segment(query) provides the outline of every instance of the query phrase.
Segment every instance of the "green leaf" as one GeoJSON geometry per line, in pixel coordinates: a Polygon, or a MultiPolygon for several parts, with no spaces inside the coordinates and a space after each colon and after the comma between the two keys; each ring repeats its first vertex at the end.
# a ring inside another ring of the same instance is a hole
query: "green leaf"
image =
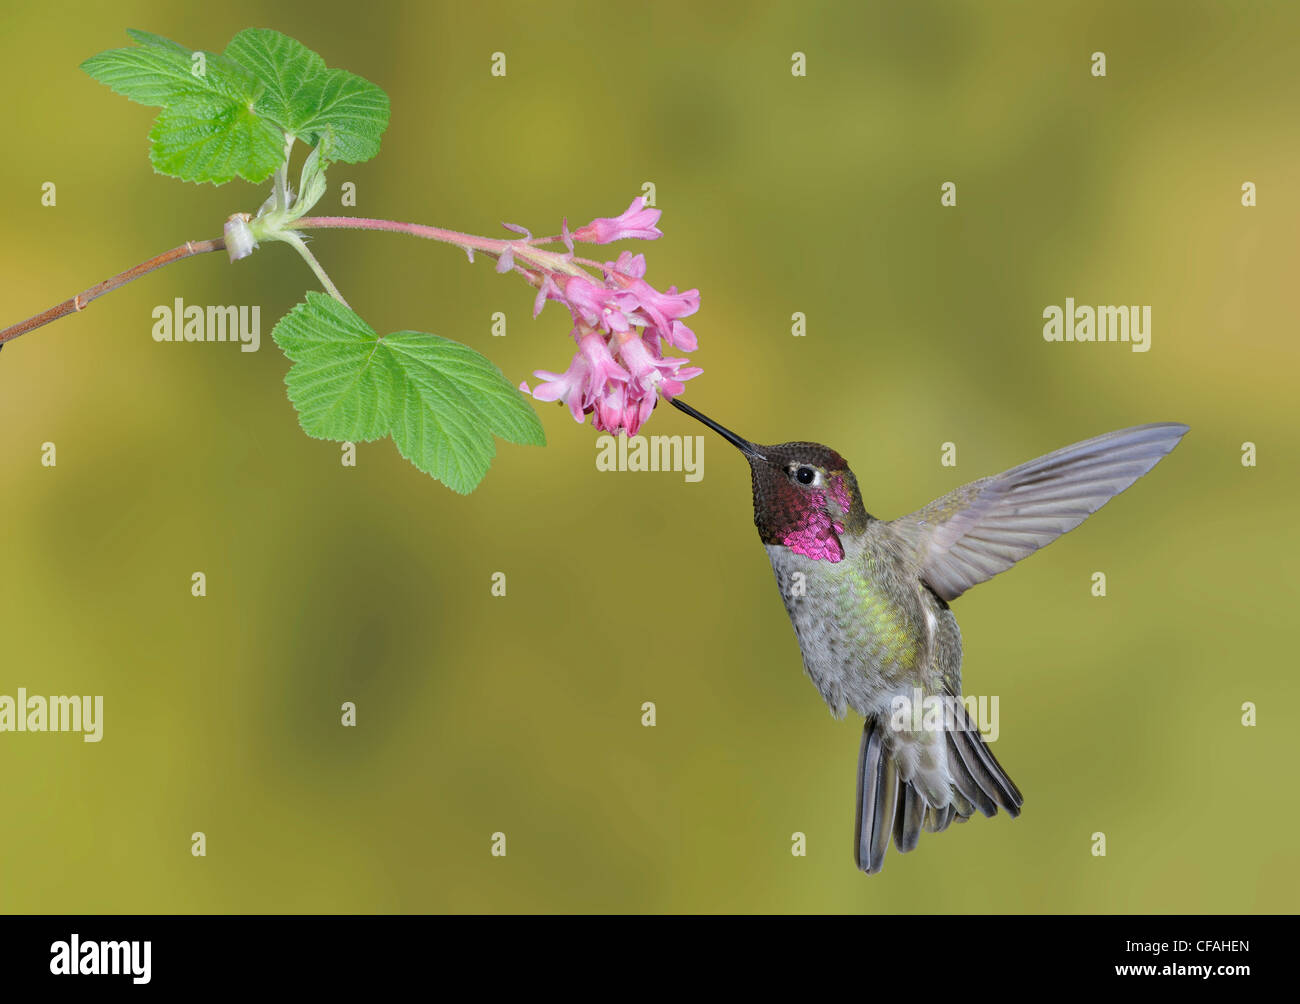
{"type": "Polygon", "coordinates": [[[139,45],[100,53],[81,64],[83,70],[118,93],[139,103],[164,107],[151,132],[151,160],[157,172],[189,181],[221,184],[240,176],[253,183],[267,179],[284,158],[283,137],[279,127],[253,109],[254,100],[264,87],[254,74],[218,53],[203,52],[197,61],[193,51],[171,41],[143,31],[131,30],[127,32],[139,45]]]}
{"type": "Polygon", "coordinates": [[[239,176],[256,183],[267,179],[284,160],[286,133],[315,146],[328,136],[330,161],[356,163],[376,155],[389,119],[389,99],[382,89],[355,74],[327,67],[321,57],[290,37],[268,29],[246,29],[232,39],[224,53],[196,52],[168,39],[136,29],[127,32],[138,45],[99,53],[81,64],[86,73],[133,101],[163,108],[151,132],[151,159],[157,171],[183,180],[221,184],[239,176]]]}
{"type": "Polygon", "coordinates": [[[266,86],[254,105],[257,111],[279,124],[286,131],[314,146],[328,127],[333,130],[329,159],[353,164],[376,156],[390,113],[388,97],[382,89],[361,77],[340,69],[329,69],[322,58],[296,40],[277,31],[253,28],[239,32],[227,46],[223,55],[253,72],[266,86]]]}
{"type": "Polygon", "coordinates": [[[462,344],[430,334],[403,331],[380,337],[356,313],[324,294],[311,292],[276,325],[271,336],[293,363],[286,377],[288,395],[298,412],[301,426],[309,436],[340,441],[371,441],[391,434],[400,452],[418,468],[460,493],[469,493],[479,484],[496,453],[493,435],[520,444],[545,445],[544,431],[527,398],[507,381],[499,369],[482,355],[462,344]]]}
{"type": "Polygon", "coordinates": [[[152,144],[149,159],[158,173],[188,181],[222,184],[240,175],[250,181],[260,181],[269,176],[283,159],[283,139],[278,131],[244,107],[232,108],[205,98],[193,98],[176,103],[160,113],[149,135],[152,144]]]}

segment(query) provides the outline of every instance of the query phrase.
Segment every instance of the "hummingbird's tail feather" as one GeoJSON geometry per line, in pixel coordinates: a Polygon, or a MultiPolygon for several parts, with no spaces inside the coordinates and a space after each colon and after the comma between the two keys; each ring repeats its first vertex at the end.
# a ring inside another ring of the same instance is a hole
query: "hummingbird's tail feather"
{"type": "Polygon", "coordinates": [[[979,731],[962,708],[963,720],[956,729],[946,731],[949,754],[949,765],[954,777],[954,785],[957,786],[957,776],[974,783],[981,797],[973,800],[984,816],[993,816],[999,806],[1013,818],[1019,815],[1023,800],[1021,793],[1002,768],[983,740],[979,731]]]}
{"type": "Polygon", "coordinates": [[[955,820],[962,821],[969,817],[961,816],[953,802],[941,808],[927,806],[924,819],[924,831],[933,833],[942,832],[955,820]]]}
{"type": "Polygon", "coordinates": [[[914,849],[918,842],[921,830],[927,815],[927,806],[924,799],[910,783],[905,783],[900,787],[899,802],[895,817],[894,838],[895,845],[903,854],[914,849]]]}
{"type": "Polygon", "coordinates": [[[977,807],[963,796],[957,789],[953,788],[949,792],[950,803],[957,817],[954,821],[961,822],[973,815],[977,811],[977,807]]]}
{"type": "Polygon", "coordinates": [[[859,868],[870,875],[881,871],[898,808],[898,775],[897,762],[886,745],[883,729],[872,728],[873,721],[869,719],[861,742],[858,768],[857,841],[855,848],[855,860],[859,868]]]}
{"type": "Polygon", "coordinates": [[[950,782],[947,803],[939,807],[930,803],[922,792],[918,777],[904,778],[900,770],[899,751],[884,720],[872,717],[865,719],[858,767],[855,860],[860,870],[872,875],[881,872],[891,833],[896,847],[902,854],[916,848],[921,832],[941,832],[954,822],[964,822],[977,811],[991,817],[1001,808],[1014,818],[1019,815],[1024,798],[1004,771],[963,709],[961,719],[945,730],[943,746],[950,782]]]}

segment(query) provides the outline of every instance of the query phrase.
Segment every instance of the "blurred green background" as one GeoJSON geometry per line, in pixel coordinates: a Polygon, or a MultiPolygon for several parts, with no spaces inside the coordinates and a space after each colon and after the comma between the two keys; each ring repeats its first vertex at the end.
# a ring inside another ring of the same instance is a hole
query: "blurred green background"
{"type": "MultiPolygon", "coordinates": [[[[393,118],[376,161],[333,168],[321,211],[407,219],[495,236],[503,219],[544,232],[616,212],[653,180],[666,238],[647,247],[652,283],[701,289],[699,377],[686,399],[756,441],[822,440],[851,459],[875,515],[892,518],[972,479],[1109,429],[1157,419],[1189,422],[1193,431],[1168,461],[1074,534],[958,602],[968,692],[1000,696],[999,758],[1027,797],[1021,819],[980,819],[923,842],[870,879],[855,872],[851,854],[858,719],[834,723],[809,682],[753,523],[743,458],[708,438],[702,483],[671,473],[597,473],[593,432],[546,406],[547,449],[504,445],[479,492],[460,498],[408,466],[389,441],[361,447],[357,469],[299,431],[269,328],[315,282],[289,248],[272,245],[233,267],[217,254],[171,266],[9,346],[0,357],[0,693],[104,694],[105,738],[0,734],[0,908],[9,911],[1170,911],[1289,911],[1297,902],[1294,608],[1297,344],[1294,293],[1300,212],[1295,5],[1032,4],[263,4],[7,5],[0,45],[7,155],[0,163],[0,325],[18,321],[184,239],[215,237],[229,212],[257,209],[263,186],[194,187],[151,173],[146,136],[155,113],[112,94],[76,68],[136,27],[215,50],[244,26],[276,27],[389,91],[393,118]],[[261,304],[263,349],[152,342],[150,310],[179,296],[192,304],[261,304]],[[1044,343],[1041,313],[1065,300],[1153,306],[1153,349],[1044,343]],[[356,182],[357,208],[338,208],[341,181],[356,182]],[[358,703],[358,728],[339,726],[341,702],[358,703]],[[943,441],[958,444],[957,470],[938,464],[943,441]],[[940,184],[957,182],[958,207],[940,208],[940,184]],[[194,570],[208,574],[208,597],[189,595],[194,570]],[[1242,442],[1258,444],[1258,468],[1240,465],[1242,442]],[[641,702],[657,702],[657,727],[641,727],[641,702]],[[790,337],[792,312],[807,313],[808,336],[790,337]],[[40,466],[43,442],[57,443],[58,468],[40,466]],[[1096,570],[1108,573],[1109,596],[1089,595],[1096,570]],[[792,52],[807,53],[808,76],[791,77],[792,52]],[[507,77],[488,74],[494,51],[507,53],[507,77]],[[1244,181],[1258,185],[1258,208],[1241,207],[1244,181]],[[192,858],[189,834],[202,830],[209,854],[192,858]],[[1093,51],[1107,53],[1106,78],[1090,76],[1093,51]],[[1244,701],[1258,704],[1258,727],[1241,726],[1244,701]],[[44,181],[57,183],[57,207],[40,206],[44,181]],[[507,834],[508,857],[489,855],[495,831],[507,834]],[[793,832],[807,834],[807,857],[790,855],[793,832]],[[490,595],[495,571],[507,573],[508,596],[490,595]],[[1107,834],[1107,857],[1089,853],[1095,831],[1107,834]]],[[[531,321],[531,290],[450,248],[391,235],[327,232],[313,246],[352,304],[377,330],[425,329],[488,352],[512,380],[566,365],[571,349],[561,308],[531,321]],[[489,337],[496,310],[508,315],[508,337],[489,337]]],[[[647,434],[702,432],[671,410],[650,420],[647,434]]]]}

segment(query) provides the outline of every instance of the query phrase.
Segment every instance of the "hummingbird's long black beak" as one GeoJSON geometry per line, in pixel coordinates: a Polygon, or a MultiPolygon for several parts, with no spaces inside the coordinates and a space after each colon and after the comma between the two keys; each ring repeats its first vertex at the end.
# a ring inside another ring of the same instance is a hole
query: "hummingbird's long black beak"
{"type": "Polygon", "coordinates": [[[762,460],[766,459],[754,444],[730,431],[677,398],[670,398],[670,403],[675,407],[696,419],[716,432],[743,452],[747,457],[762,460]]]}

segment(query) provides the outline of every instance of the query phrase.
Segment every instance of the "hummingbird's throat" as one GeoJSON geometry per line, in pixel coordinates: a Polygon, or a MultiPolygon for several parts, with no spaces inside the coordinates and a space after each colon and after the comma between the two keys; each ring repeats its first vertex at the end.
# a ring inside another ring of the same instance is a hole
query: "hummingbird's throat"
{"type": "Polygon", "coordinates": [[[829,486],[810,490],[794,486],[783,472],[763,463],[752,464],[755,521],[764,544],[779,545],[813,560],[835,563],[844,559],[842,539],[847,523],[836,511],[838,502],[827,498],[829,486]]]}
{"type": "Polygon", "coordinates": [[[844,559],[844,549],[841,542],[844,526],[833,519],[824,509],[824,498],[817,498],[821,493],[811,493],[806,499],[822,504],[803,508],[792,524],[781,533],[780,542],[792,551],[812,559],[836,563],[844,559]]]}

